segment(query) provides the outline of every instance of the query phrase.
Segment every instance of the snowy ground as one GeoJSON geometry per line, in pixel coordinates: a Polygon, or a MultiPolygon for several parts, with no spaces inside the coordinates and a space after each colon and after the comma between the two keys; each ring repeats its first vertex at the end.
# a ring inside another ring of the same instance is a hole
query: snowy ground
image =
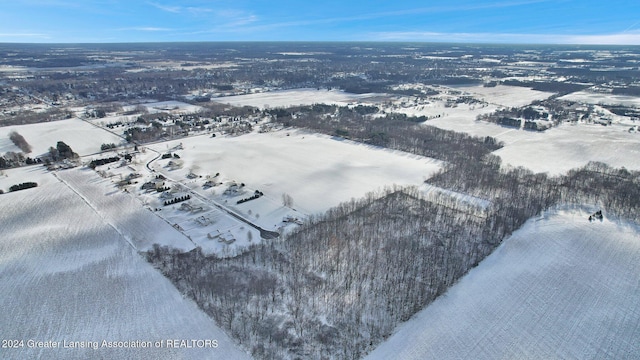
{"type": "MultiPolygon", "coordinates": [[[[342,139],[295,130],[283,131],[262,134],[254,133],[236,137],[221,137],[199,136],[151,145],[150,148],[161,154],[179,155],[179,158],[158,159],[151,162],[152,174],[138,164],[133,166],[148,174],[137,180],[137,184],[127,187],[146,207],[159,210],[154,213],[173,225],[206,253],[215,253],[221,256],[232,256],[246,247],[261,240],[261,233],[255,226],[271,232],[286,233],[305,221],[309,215],[319,213],[350,199],[363,197],[366,193],[394,185],[420,185],[441,167],[441,161],[361,144],[342,139]],[[171,189],[163,194],[150,190],[141,190],[141,184],[154,181],[158,174],[165,176],[162,186],[171,189]],[[190,195],[190,199],[177,204],[165,205],[165,201],[186,196],[190,195]],[[247,199],[257,192],[264,193],[261,197],[238,204],[238,200],[247,199]],[[283,202],[283,194],[288,194],[293,201],[286,207],[283,202]],[[170,167],[171,163],[181,163],[181,167],[170,167]]],[[[109,171],[119,177],[119,171],[126,176],[127,169],[112,167],[109,171]]]]}
{"type": "Polygon", "coordinates": [[[22,135],[25,139],[32,147],[32,152],[28,156],[35,157],[46,153],[51,146],[55,148],[58,141],[63,141],[72,148],[72,150],[80,155],[85,155],[99,152],[101,144],[106,143],[111,143],[120,144],[123,140],[114,134],[110,133],[76,118],[65,120],[25,125],[15,126],[0,127],[0,154],[9,151],[17,152],[21,151],[9,140],[9,132],[15,131],[22,135]]]}
{"type": "Polygon", "coordinates": [[[614,117],[614,123],[610,126],[582,123],[574,124],[564,123],[554,128],[541,132],[522,130],[476,120],[477,112],[487,108],[464,112],[456,112],[451,115],[427,121],[425,124],[449,130],[461,132],[480,137],[491,136],[505,143],[504,147],[494,153],[500,156],[504,165],[522,166],[536,172],[547,172],[551,174],[561,174],[573,168],[585,165],[588,161],[601,161],[617,167],[623,166],[629,169],[640,169],[640,162],[637,157],[640,153],[640,131],[629,132],[630,128],[640,124],[623,117],[614,117]]]}
{"type": "Polygon", "coordinates": [[[640,357],[640,282],[640,227],[607,219],[590,223],[586,218],[595,208],[576,208],[553,212],[529,221],[502,244],[499,248],[446,293],[403,325],[389,339],[370,354],[369,359],[615,359],[640,357]]]}
{"type": "Polygon", "coordinates": [[[200,111],[202,107],[178,101],[165,101],[159,102],[145,103],[140,105],[144,107],[151,113],[164,112],[179,114],[187,114],[194,113],[200,111]]]}
{"type": "MultiPolygon", "coordinates": [[[[349,199],[362,197],[368,192],[376,190],[388,185],[419,185],[439,169],[441,162],[433,159],[366,145],[336,138],[293,130],[261,134],[254,133],[236,137],[219,137],[213,138],[202,136],[150,146],[161,153],[182,142],[185,150],[177,151],[184,162],[183,169],[167,172],[171,178],[183,177],[190,171],[203,176],[219,173],[227,179],[232,179],[250,188],[262,191],[267,199],[279,203],[283,193],[290,194],[294,201],[293,208],[306,214],[318,213],[349,199]]],[[[166,164],[161,161],[154,164],[154,170],[169,171],[162,167],[166,164]]],[[[254,205],[253,201],[245,205],[254,205]]]]}
{"type": "Polygon", "coordinates": [[[173,227],[146,208],[132,195],[119,190],[114,186],[111,179],[102,179],[94,170],[77,168],[72,170],[61,171],[56,174],[58,178],[75,191],[107,223],[114,227],[125,240],[129,242],[139,251],[149,250],[156,243],[162,245],[169,245],[177,249],[188,251],[194,248],[195,244],[179,232],[173,227]]]}
{"type": "Polygon", "coordinates": [[[12,169],[0,170],[0,190],[2,190],[6,193],[8,193],[11,186],[26,182],[36,182],[39,186],[43,186],[49,184],[58,182],[42,165],[33,165],[12,169]]]}
{"type": "Polygon", "coordinates": [[[466,133],[473,136],[485,137],[488,136],[499,137],[501,134],[515,130],[514,128],[503,127],[497,124],[476,120],[477,115],[494,112],[496,108],[490,105],[484,108],[477,108],[473,111],[448,111],[448,115],[425,122],[426,125],[437,127],[443,129],[466,133]]]}
{"type": "MultiPolygon", "coordinates": [[[[120,122],[123,124],[127,124],[131,122],[134,123],[140,114],[135,115],[120,115],[105,117],[104,118],[90,119],[91,123],[104,127],[110,124],[120,122]]],[[[115,131],[120,132],[117,127],[115,131]]]]}
{"type": "Polygon", "coordinates": [[[249,359],[248,355],[237,349],[231,340],[192,302],[184,298],[167,279],[149,265],[127,242],[122,236],[74,192],[50,174],[43,173],[40,166],[6,171],[0,182],[12,181],[27,176],[40,182],[40,187],[0,196],[0,222],[2,229],[0,240],[0,316],[2,340],[23,340],[22,346],[15,348],[0,348],[0,358],[7,359],[45,358],[50,359],[123,359],[142,358],[167,359],[249,359]],[[217,340],[218,348],[167,348],[168,339],[185,340],[217,340]],[[150,348],[101,347],[103,341],[151,341],[154,345],[150,348]],[[63,348],[71,342],[98,342],[98,348],[63,348]],[[56,343],[60,348],[34,347],[30,340],[56,343]],[[155,347],[155,341],[163,341],[162,347],[155,347]]]}
{"type": "Polygon", "coordinates": [[[392,112],[402,113],[411,116],[425,116],[431,119],[427,124],[431,125],[444,122],[458,123],[460,118],[471,122],[475,120],[478,115],[486,114],[494,112],[498,108],[496,105],[482,104],[458,104],[454,107],[446,107],[444,101],[430,101],[426,104],[422,104],[407,106],[402,106],[391,109],[392,112]]]}
{"type": "Polygon", "coordinates": [[[537,172],[547,172],[551,174],[557,174],[566,173],[569,169],[583,166],[590,161],[601,161],[615,167],[624,167],[628,169],[640,170],[640,132],[628,132],[629,125],[623,124],[615,124],[606,127],[598,124],[582,124],[572,125],[566,123],[541,133],[519,130],[515,130],[496,137],[505,142],[507,146],[494,152],[501,157],[504,164],[508,164],[512,166],[522,166],[537,172]]]}
{"type": "Polygon", "coordinates": [[[337,90],[321,90],[306,88],[301,89],[285,90],[261,93],[213,98],[212,101],[237,106],[251,106],[261,108],[285,107],[301,105],[309,105],[322,103],[327,104],[331,104],[346,105],[350,103],[363,101],[374,96],[379,96],[379,94],[352,94],[337,90]]]}
{"type": "MultiPolygon", "coordinates": [[[[411,101],[404,101],[404,105],[392,110],[410,115],[432,117],[424,124],[448,130],[461,132],[480,137],[492,136],[506,145],[494,153],[500,156],[504,165],[515,166],[522,166],[536,172],[546,172],[553,175],[561,174],[573,168],[582,166],[591,161],[606,162],[612,166],[638,170],[640,166],[639,155],[640,132],[636,130],[629,132],[631,128],[637,129],[640,123],[627,117],[614,115],[602,108],[596,107],[598,111],[608,115],[614,121],[611,126],[583,123],[561,125],[543,132],[527,131],[476,120],[478,115],[495,111],[499,105],[510,107],[526,105],[537,99],[544,99],[551,94],[520,87],[500,86],[493,87],[456,87],[452,89],[471,94],[476,98],[489,102],[491,105],[475,104],[458,104],[454,107],[445,107],[445,100],[456,96],[446,94],[442,87],[437,89],[443,93],[413,105],[411,101]]],[[[603,94],[590,94],[604,100],[609,95],[603,94]]],[[[585,100],[580,93],[575,93],[576,97],[574,101],[585,100]]]]}
{"type": "Polygon", "coordinates": [[[622,95],[618,95],[598,93],[594,93],[586,91],[579,91],[561,97],[558,99],[562,100],[578,102],[597,105],[599,104],[616,105],[620,105],[634,107],[640,107],[640,97],[622,95]]]}
{"type": "Polygon", "coordinates": [[[554,94],[551,93],[539,91],[524,87],[500,85],[493,87],[485,87],[481,85],[477,85],[473,86],[459,86],[451,87],[457,90],[472,94],[480,100],[506,107],[518,107],[527,105],[536,100],[541,100],[547,98],[554,94]]]}

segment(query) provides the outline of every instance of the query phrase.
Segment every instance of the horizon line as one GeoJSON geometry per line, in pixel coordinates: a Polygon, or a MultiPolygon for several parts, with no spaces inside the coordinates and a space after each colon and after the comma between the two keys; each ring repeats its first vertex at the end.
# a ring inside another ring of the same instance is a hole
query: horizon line
{"type": "Polygon", "coordinates": [[[29,42],[7,41],[0,41],[0,45],[122,45],[145,44],[194,44],[217,43],[314,43],[319,44],[323,43],[332,44],[362,43],[375,44],[447,44],[456,45],[515,46],[592,46],[602,47],[615,46],[640,47],[640,44],[611,43],[564,43],[542,42],[493,42],[471,41],[404,40],[192,40],[170,41],[134,41],[114,42],[110,41],[98,42],[29,42]]]}

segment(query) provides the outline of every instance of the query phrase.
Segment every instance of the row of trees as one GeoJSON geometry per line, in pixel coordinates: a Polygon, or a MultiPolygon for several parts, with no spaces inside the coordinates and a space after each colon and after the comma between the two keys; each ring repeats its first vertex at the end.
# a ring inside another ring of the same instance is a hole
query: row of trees
{"type": "Polygon", "coordinates": [[[257,199],[264,195],[261,191],[257,190],[255,190],[254,195],[251,196],[246,198],[241,199],[237,201],[237,204],[241,204],[249,201],[257,199]]]}
{"type": "Polygon", "coordinates": [[[31,188],[37,187],[39,185],[35,182],[26,182],[15,185],[12,185],[9,190],[10,190],[10,192],[18,191],[31,188]]]}
{"type": "Polygon", "coordinates": [[[181,197],[174,198],[170,200],[164,202],[164,206],[166,206],[179,203],[190,199],[191,198],[189,194],[186,195],[181,197]]]}
{"type": "Polygon", "coordinates": [[[111,163],[116,162],[120,160],[120,157],[116,156],[112,157],[92,160],[89,165],[90,168],[94,169],[98,166],[100,166],[111,163]]]}
{"type": "Polygon", "coordinates": [[[32,147],[28,143],[24,137],[15,131],[11,131],[9,134],[9,139],[13,142],[16,147],[20,148],[21,152],[8,152],[0,156],[0,169],[11,168],[21,166],[25,164],[34,164],[34,159],[24,156],[32,151],[32,147]]]}

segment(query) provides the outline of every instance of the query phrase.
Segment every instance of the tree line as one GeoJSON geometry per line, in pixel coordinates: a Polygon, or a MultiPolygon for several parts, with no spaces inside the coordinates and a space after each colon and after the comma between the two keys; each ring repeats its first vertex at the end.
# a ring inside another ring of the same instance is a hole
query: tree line
{"type": "Polygon", "coordinates": [[[12,185],[9,190],[11,192],[13,192],[31,188],[37,187],[39,185],[35,182],[25,182],[20,184],[12,185]]]}
{"type": "Polygon", "coordinates": [[[384,147],[456,163],[469,159],[479,160],[488,154],[502,147],[498,141],[491,137],[481,138],[422,124],[425,119],[408,116],[399,116],[395,114],[388,114],[383,117],[373,117],[354,111],[347,111],[335,106],[323,106],[313,105],[278,110],[280,115],[273,120],[285,126],[293,126],[330,135],[335,135],[371,145],[384,147]]]}

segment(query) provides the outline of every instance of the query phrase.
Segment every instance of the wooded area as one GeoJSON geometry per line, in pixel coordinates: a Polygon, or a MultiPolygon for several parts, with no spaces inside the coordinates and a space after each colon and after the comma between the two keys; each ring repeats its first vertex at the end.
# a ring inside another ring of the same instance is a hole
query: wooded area
{"type": "Polygon", "coordinates": [[[427,182],[445,189],[472,195],[491,202],[485,211],[462,206],[445,206],[424,200],[418,188],[394,188],[340,205],[321,216],[311,218],[306,225],[281,240],[254,246],[237,258],[225,259],[204,255],[198,248],[188,254],[157,246],[146,255],[148,259],[257,358],[325,358],[356,359],[367,353],[387,337],[400,322],[405,321],[440,295],[496,248],[502,240],[523,225],[525,221],[551,206],[562,204],[592,204],[603,207],[609,215],[640,221],[640,173],[613,168],[601,163],[591,163],[564,176],[550,177],[521,168],[501,168],[500,158],[489,153],[500,146],[493,138],[479,139],[456,133],[402,121],[383,119],[342,118],[329,124],[311,116],[295,124],[327,133],[337,125],[356,140],[368,139],[371,133],[384,132],[388,147],[447,160],[446,166],[427,182]]]}

